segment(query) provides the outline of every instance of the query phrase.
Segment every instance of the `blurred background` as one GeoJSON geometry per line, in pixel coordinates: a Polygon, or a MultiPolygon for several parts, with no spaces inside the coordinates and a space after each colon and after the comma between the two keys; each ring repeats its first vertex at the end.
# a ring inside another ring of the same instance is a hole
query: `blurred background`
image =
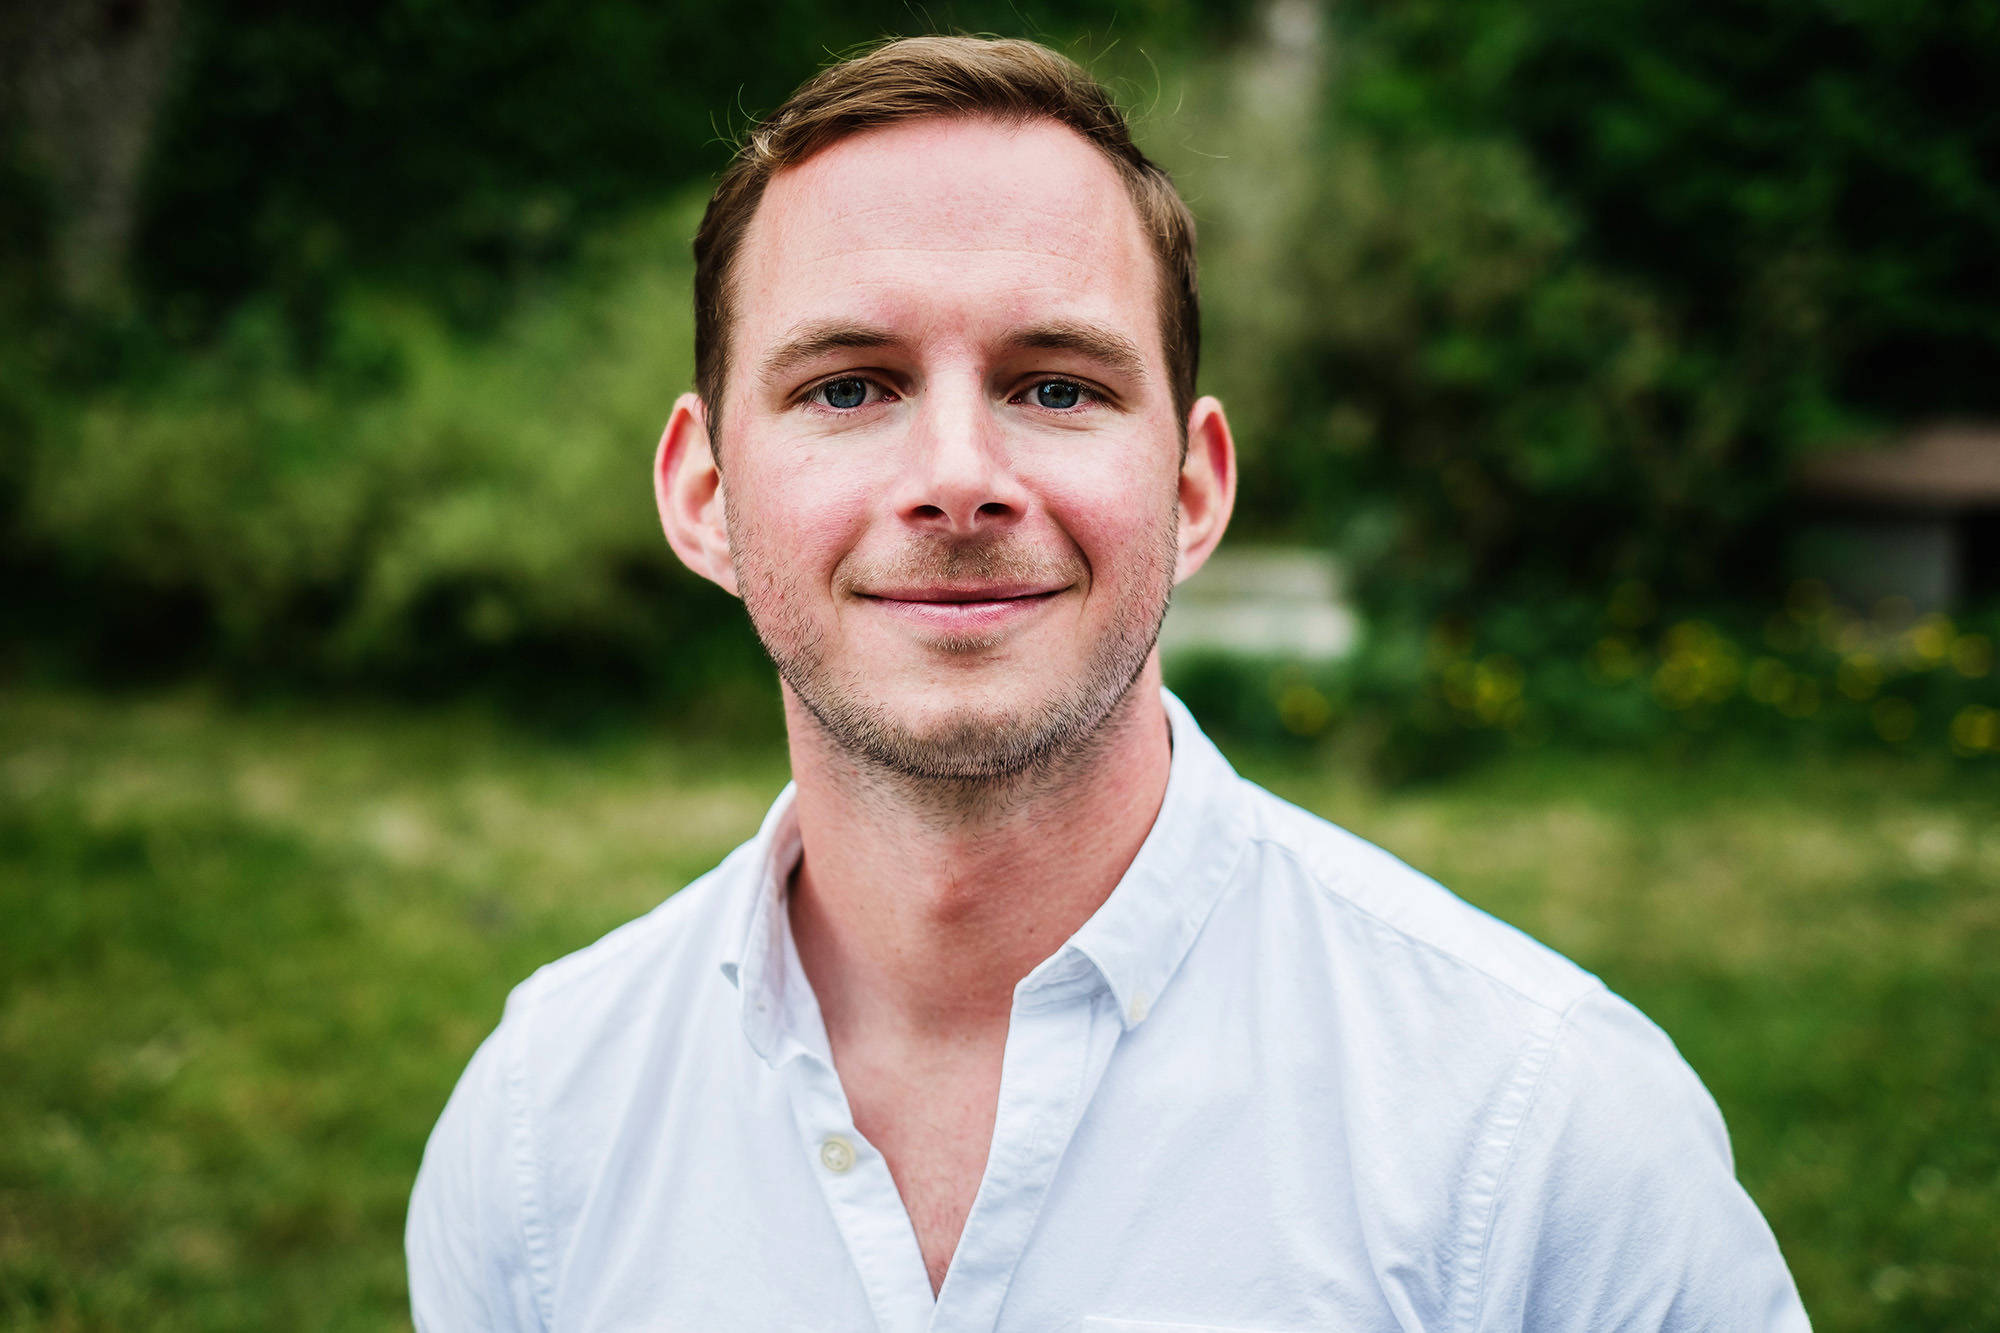
{"type": "Polygon", "coordinates": [[[0,12],[0,1150],[0,1328],[404,1328],[399,1227],[424,1135],[511,983],[674,891],[749,833],[785,775],[775,683],[734,603],[680,570],[658,534],[645,473],[660,425],[691,369],[689,236],[735,135],[832,55],[882,35],[951,30],[1034,36],[1076,56],[1119,90],[1145,147],[1174,171],[1202,226],[1206,390],[1230,405],[1244,483],[1230,542],[1177,597],[1164,640],[1171,680],[1249,775],[1363,833],[1600,973],[1673,1034],[1729,1116],[1742,1177],[1770,1216],[1821,1329],[2000,1328],[2000,202],[2000,6],[1988,0],[1200,0],[698,5],[657,0],[49,0],[0,12]]]}

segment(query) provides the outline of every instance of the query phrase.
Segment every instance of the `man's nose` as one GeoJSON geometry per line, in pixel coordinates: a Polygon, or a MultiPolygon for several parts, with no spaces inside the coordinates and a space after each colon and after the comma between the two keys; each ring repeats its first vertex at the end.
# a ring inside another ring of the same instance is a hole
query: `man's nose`
{"type": "Polygon", "coordinates": [[[994,404],[980,385],[933,384],[920,400],[908,445],[909,463],[898,486],[897,510],[907,521],[955,535],[966,535],[1016,521],[1027,512],[1027,491],[1013,474],[1001,407],[994,404]]]}

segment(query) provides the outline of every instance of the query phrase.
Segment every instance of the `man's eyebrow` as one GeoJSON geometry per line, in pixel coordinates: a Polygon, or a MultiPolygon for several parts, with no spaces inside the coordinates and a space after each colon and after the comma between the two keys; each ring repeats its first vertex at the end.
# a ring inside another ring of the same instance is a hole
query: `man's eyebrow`
{"type": "MultiPolygon", "coordinates": [[[[1018,350],[1054,350],[1075,352],[1116,374],[1135,379],[1146,379],[1145,359],[1139,346],[1123,334],[1109,328],[1084,322],[1054,321],[1019,330],[1006,337],[1005,345],[1018,350]]],[[[797,368],[835,351],[872,350],[895,345],[901,340],[884,328],[852,323],[835,321],[802,326],[764,358],[759,372],[766,384],[777,384],[797,368]]]]}
{"type": "Polygon", "coordinates": [[[895,344],[898,340],[886,330],[859,324],[840,322],[825,322],[802,326],[764,358],[760,370],[761,377],[768,385],[780,381],[798,367],[835,351],[877,349],[895,344]]]}
{"type": "Polygon", "coordinates": [[[1025,350],[1058,350],[1075,352],[1101,365],[1113,373],[1137,380],[1145,379],[1147,374],[1144,356],[1139,346],[1123,334],[1109,328],[1085,323],[1060,321],[1040,325],[1017,332],[1006,339],[1008,345],[1025,350]]]}

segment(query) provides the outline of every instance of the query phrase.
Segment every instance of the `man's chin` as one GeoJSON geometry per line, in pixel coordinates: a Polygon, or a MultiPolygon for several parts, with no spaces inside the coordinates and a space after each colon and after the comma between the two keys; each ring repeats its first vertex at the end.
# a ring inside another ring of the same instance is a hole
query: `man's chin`
{"type": "Polygon", "coordinates": [[[843,717],[820,716],[843,744],[888,771],[910,778],[949,781],[988,781],[1009,779],[1038,766],[1070,739],[1071,728],[1065,725],[1059,709],[1011,709],[988,702],[950,707],[913,710],[861,706],[842,709],[843,717]]]}
{"type": "Polygon", "coordinates": [[[1119,699],[1105,690],[1023,699],[994,698],[992,691],[967,690],[959,699],[933,686],[901,696],[905,700],[924,697],[923,707],[897,706],[877,698],[837,692],[832,698],[794,685],[795,691],[833,743],[874,769],[905,779],[944,784],[1003,784],[1055,765],[1091,738],[1119,699]]]}

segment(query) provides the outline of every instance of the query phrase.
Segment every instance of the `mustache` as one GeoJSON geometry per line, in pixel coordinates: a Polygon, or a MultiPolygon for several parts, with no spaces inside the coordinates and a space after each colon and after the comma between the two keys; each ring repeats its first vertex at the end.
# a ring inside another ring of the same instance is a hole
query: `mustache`
{"type": "Polygon", "coordinates": [[[1008,537],[947,540],[919,540],[884,558],[843,562],[837,581],[842,591],[866,592],[869,588],[963,583],[1021,584],[1047,586],[1073,584],[1086,578],[1089,569],[1078,550],[1048,551],[1008,537]]]}

